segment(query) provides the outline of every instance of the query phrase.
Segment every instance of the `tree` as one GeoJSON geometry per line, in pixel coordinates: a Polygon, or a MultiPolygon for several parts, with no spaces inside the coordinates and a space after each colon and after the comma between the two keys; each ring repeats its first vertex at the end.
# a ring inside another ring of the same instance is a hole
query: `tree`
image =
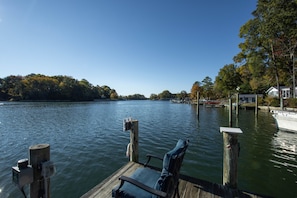
{"type": "Polygon", "coordinates": [[[202,93],[203,89],[202,90],[201,83],[198,81],[197,81],[193,83],[191,90],[190,99],[193,100],[197,100],[197,93],[198,91],[202,93]]]}
{"type": "Polygon", "coordinates": [[[172,97],[172,95],[170,91],[166,90],[163,91],[163,92],[158,95],[159,99],[171,99],[172,97]]]}
{"type": "Polygon", "coordinates": [[[9,76],[3,79],[0,79],[0,100],[58,100],[81,101],[92,100],[97,99],[102,97],[107,98],[118,99],[117,91],[107,86],[97,86],[95,87],[85,79],[79,81],[71,77],[67,76],[55,76],[51,77],[40,74],[31,74],[24,77],[20,76],[9,76]]]}
{"type": "Polygon", "coordinates": [[[53,100],[57,99],[58,85],[58,81],[55,79],[44,75],[36,74],[38,75],[32,74],[34,75],[29,75],[24,78],[21,83],[22,83],[22,93],[23,99],[30,100],[53,100]]]}
{"type": "Polygon", "coordinates": [[[158,100],[158,95],[156,94],[151,94],[150,96],[150,100],[158,100]]]}
{"type": "Polygon", "coordinates": [[[22,76],[17,76],[11,75],[7,77],[6,76],[3,80],[2,78],[1,89],[1,90],[3,97],[7,99],[18,100],[22,99],[22,85],[21,80],[22,82],[23,78],[22,76]]]}
{"type": "Polygon", "coordinates": [[[118,95],[115,89],[111,89],[110,94],[110,99],[114,100],[117,99],[118,99],[118,95]]]}
{"type": "Polygon", "coordinates": [[[237,70],[236,66],[233,64],[228,64],[230,65],[226,65],[219,71],[218,76],[216,76],[215,84],[215,88],[217,92],[221,93],[223,96],[227,96],[229,94],[233,92],[235,92],[236,88],[242,83],[239,72],[237,70]]]}
{"type": "Polygon", "coordinates": [[[132,100],[145,100],[146,99],[144,95],[138,94],[132,94],[134,95],[129,95],[128,94],[127,99],[132,100]]]}
{"type": "Polygon", "coordinates": [[[80,91],[82,94],[83,95],[79,98],[82,100],[92,100],[94,99],[93,90],[93,85],[86,80],[87,79],[83,79],[78,82],[78,86],[80,87],[80,91]]]}
{"type": "Polygon", "coordinates": [[[183,90],[178,94],[178,98],[182,100],[185,100],[186,97],[188,97],[188,95],[186,91],[184,90],[183,90]]]}
{"type": "Polygon", "coordinates": [[[252,75],[247,65],[248,64],[245,64],[238,68],[239,75],[241,76],[241,80],[242,82],[240,86],[239,85],[240,89],[239,92],[242,93],[250,93],[252,89],[250,83],[250,82],[252,79],[252,75]]]}
{"type": "Polygon", "coordinates": [[[207,76],[202,80],[203,96],[204,98],[209,100],[213,95],[213,84],[212,79],[208,76],[207,76]]]}
{"type": "Polygon", "coordinates": [[[270,82],[273,85],[288,84],[292,84],[294,74],[293,63],[294,56],[296,56],[297,38],[297,0],[258,0],[257,8],[253,13],[254,18],[250,20],[240,28],[240,37],[244,39],[244,42],[239,45],[241,52],[234,58],[235,62],[247,64],[250,69],[256,68],[256,71],[251,71],[252,75],[250,83],[253,90],[261,90],[263,86],[267,86],[270,82]],[[259,82],[264,75],[266,82],[259,82]],[[267,69],[263,73],[263,67],[267,69]]]}
{"type": "Polygon", "coordinates": [[[108,86],[106,85],[102,85],[104,86],[101,86],[102,90],[102,96],[100,97],[105,98],[110,98],[111,90],[112,89],[108,86]]]}
{"type": "Polygon", "coordinates": [[[77,100],[77,96],[78,92],[77,87],[78,81],[75,79],[71,77],[67,76],[61,76],[59,80],[59,84],[60,98],[62,100],[77,100]]]}

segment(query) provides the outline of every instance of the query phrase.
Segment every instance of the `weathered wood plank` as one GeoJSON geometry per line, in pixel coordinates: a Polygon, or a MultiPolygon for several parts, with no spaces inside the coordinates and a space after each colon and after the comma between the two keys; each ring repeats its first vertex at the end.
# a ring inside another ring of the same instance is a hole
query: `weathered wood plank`
{"type": "Polygon", "coordinates": [[[180,192],[181,198],[187,198],[189,197],[194,198],[198,197],[198,188],[194,186],[195,185],[191,183],[184,180],[180,180],[180,192]],[[183,185],[183,189],[182,187],[183,185]]]}
{"type": "MultiPolygon", "coordinates": [[[[238,190],[232,190],[229,188],[222,185],[191,177],[190,176],[180,175],[179,194],[181,198],[189,198],[187,197],[196,198],[207,198],[230,197],[251,197],[249,198],[266,197],[251,193],[238,190]]],[[[117,179],[122,175],[128,176],[132,174],[137,168],[143,165],[138,163],[133,162],[129,162],[114,173],[81,197],[82,198],[108,198],[112,197],[112,189],[116,186],[121,182],[117,179]]]]}
{"type": "Polygon", "coordinates": [[[82,196],[81,198],[87,198],[106,197],[111,197],[112,195],[112,189],[117,185],[120,183],[119,179],[119,176],[124,175],[128,176],[132,174],[137,168],[141,166],[140,164],[132,162],[129,162],[117,171],[110,176],[104,180],[99,184],[82,196]]]}

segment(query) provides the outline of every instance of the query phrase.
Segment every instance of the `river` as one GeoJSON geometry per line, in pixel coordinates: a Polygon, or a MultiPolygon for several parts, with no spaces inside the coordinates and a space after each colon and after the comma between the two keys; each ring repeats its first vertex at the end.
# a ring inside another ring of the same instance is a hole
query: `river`
{"type": "MultiPolygon", "coordinates": [[[[139,149],[140,161],[145,162],[145,153],[155,153],[162,154],[173,147],[179,138],[186,138],[191,141],[183,163],[182,173],[213,182],[222,183],[223,145],[222,135],[219,131],[220,126],[228,126],[228,110],[224,108],[200,108],[200,120],[196,116],[196,106],[184,104],[174,104],[168,101],[100,101],[98,102],[1,102],[0,110],[0,197],[7,198],[24,197],[12,181],[11,167],[16,165],[19,159],[28,158],[28,148],[32,145],[44,143],[50,144],[51,159],[55,164],[57,172],[51,179],[51,197],[66,198],[80,197],[82,195],[122,166],[128,161],[125,155],[127,145],[129,141],[129,132],[123,132],[123,119],[130,117],[139,120],[139,149]]],[[[234,118],[234,127],[240,127],[244,133],[239,135],[239,140],[241,148],[238,165],[238,187],[243,190],[275,197],[297,197],[297,153],[296,149],[297,139],[297,134],[288,133],[277,130],[273,118],[269,112],[260,111],[256,117],[253,110],[240,110],[238,120],[234,118]]],[[[25,192],[29,191],[27,186],[25,192]]]]}

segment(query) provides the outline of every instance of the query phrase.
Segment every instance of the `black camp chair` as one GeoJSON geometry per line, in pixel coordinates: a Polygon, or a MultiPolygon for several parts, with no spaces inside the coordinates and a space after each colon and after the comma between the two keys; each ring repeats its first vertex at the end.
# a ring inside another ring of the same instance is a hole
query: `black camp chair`
{"type": "Polygon", "coordinates": [[[179,197],[178,189],[179,181],[179,176],[180,170],[186,150],[188,146],[189,140],[178,140],[175,148],[165,154],[163,160],[163,167],[161,172],[148,166],[148,164],[152,158],[154,158],[162,160],[163,159],[152,155],[147,155],[148,160],[144,167],[138,168],[135,171],[130,177],[122,176],[119,178],[121,182],[120,185],[112,190],[112,196],[118,198],[131,198],[162,197],[175,197],[176,193],[179,197]]]}

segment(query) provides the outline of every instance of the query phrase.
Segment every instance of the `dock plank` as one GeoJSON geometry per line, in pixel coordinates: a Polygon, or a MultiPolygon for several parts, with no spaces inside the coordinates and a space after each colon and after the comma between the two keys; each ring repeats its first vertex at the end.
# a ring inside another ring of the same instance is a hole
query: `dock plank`
{"type": "Polygon", "coordinates": [[[137,163],[129,162],[117,171],[104,180],[99,184],[83,195],[81,198],[91,198],[108,197],[112,197],[112,190],[117,184],[118,186],[120,182],[118,178],[122,175],[128,176],[132,174],[137,168],[141,166],[141,165],[137,163]]]}
{"type": "MultiPolygon", "coordinates": [[[[238,190],[231,190],[227,188],[222,185],[213,183],[203,180],[195,178],[189,176],[181,175],[179,185],[179,194],[181,198],[207,198],[230,197],[244,197],[251,198],[266,197],[251,193],[238,190]]],[[[143,165],[138,163],[132,162],[128,162],[128,163],[97,185],[85,194],[80,197],[83,198],[108,198],[112,197],[112,189],[116,186],[120,184],[119,178],[121,175],[130,176],[137,168],[143,165]]]]}

